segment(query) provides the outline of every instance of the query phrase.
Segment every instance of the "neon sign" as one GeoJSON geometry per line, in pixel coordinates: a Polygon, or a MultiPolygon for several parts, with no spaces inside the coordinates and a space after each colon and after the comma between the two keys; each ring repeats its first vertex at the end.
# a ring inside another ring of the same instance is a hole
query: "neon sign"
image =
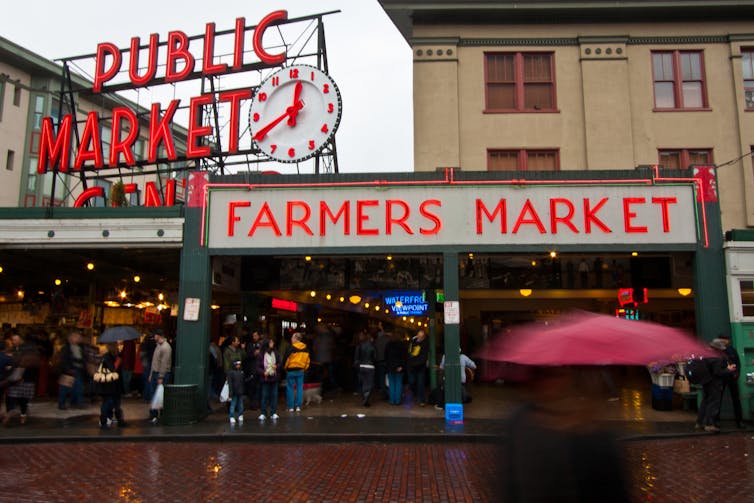
{"type": "Polygon", "coordinates": [[[424,292],[416,291],[398,291],[394,292],[388,292],[383,295],[384,303],[393,314],[397,316],[420,316],[425,314],[428,309],[428,303],[424,292]]]}

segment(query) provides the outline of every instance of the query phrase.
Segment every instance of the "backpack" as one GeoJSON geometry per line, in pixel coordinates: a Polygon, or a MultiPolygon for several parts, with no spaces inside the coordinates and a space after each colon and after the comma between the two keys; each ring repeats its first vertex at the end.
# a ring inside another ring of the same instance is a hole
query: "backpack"
{"type": "Polygon", "coordinates": [[[712,376],[706,359],[691,359],[687,361],[686,370],[686,374],[689,382],[692,384],[702,385],[706,384],[712,380],[712,376]]]}

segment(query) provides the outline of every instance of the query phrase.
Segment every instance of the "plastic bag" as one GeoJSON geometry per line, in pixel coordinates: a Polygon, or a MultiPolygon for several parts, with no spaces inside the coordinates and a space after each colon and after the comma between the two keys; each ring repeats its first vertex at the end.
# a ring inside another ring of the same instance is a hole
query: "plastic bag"
{"type": "Polygon", "coordinates": [[[230,400],[229,393],[229,386],[227,380],[224,384],[220,394],[220,401],[223,402],[227,402],[230,400]]]}
{"type": "Polygon", "coordinates": [[[164,385],[159,383],[155,391],[151,402],[150,409],[155,410],[159,410],[163,409],[164,397],[164,385]]]}

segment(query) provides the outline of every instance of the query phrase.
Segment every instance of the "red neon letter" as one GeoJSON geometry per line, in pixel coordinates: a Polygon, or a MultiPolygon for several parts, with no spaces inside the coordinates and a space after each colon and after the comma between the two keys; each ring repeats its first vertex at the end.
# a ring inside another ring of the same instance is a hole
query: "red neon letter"
{"type": "Polygon", "coordinates": [[[73,207],[78,208],[83,207],[88,201],[90,199],[96,197],[104,197],[104,188],[99,186],[91,187],[82,192],[75,202],[73,207]]]}
{"type": "Polygon", "coordinates": [[[129,68],[129,80],[136,86],[144,86],[155,77],[157,68],[157,63],[159,40],[159,34],[151,34],[149,39],[147,67],[143,76],[138,75],[140,48],[140,37],[134,37],[131,39],[129,68]]]}
{"type": "Polygon", "coordinates": [[[264,17],[255,28],[253,38],[253,50],[263,63],[271,65],[278,65],[284,62],[286,57],[285,51],[276,55],[271,55],[265,51],[262,45],[262,38],[267,27],[278,21],[287,20],[288,16],[287,11],[283,10],[279,10],[271,13],[264,17]]]}
{"type": "Polygon", "coordinates": [[[433,228],[429,229],[421,228],[419,230],[420,234],[425,235],[433,235],[438,234],[442,227],[442,222],[439,217],[435,214],[427,210],[427,207],[431,205],[441,207],[442,205],[441,201],[437,200],[425,200],[420,206],[420,214],[424,217],[431,221],[435,224],[433,228]]]}
{"type": "Polygon", "coordinates": [[[245,28],[245,18],[240,17],[235,20],[234,47],[234,59],[232,68],[236,70],[240,69],[243,64],[244,40],[245,28]]]}
{"type": "Polygon", "coordinates": [[[394,223],[404,229],[407,234],[412,235],[415,234],[410,227],[405,223],[410,214],[410,210],[409,206],[405,201],[399,200],[386,200],[386,235],[392,235],[392,228],[394,223]],[[393,206],[399,206],[403,211],[402,217],[394,218],[393,215],[393,206]]]}
{"type": "Polygon", "coordinates": [[[312,236],[313,233],[307,223],[311,216],[311,209],[309,205],[302,201],[288,201],[287,204],[286,232],[286,236],[292,236],[293,227],[296,226],[302,228],[307,235],[312,236]],[[301,218],[296,219],[293,215],[295,208],[302,208],[304,213],[301,218]]]}
{"type": "Polygon", "coordinates": [[[95,75],[93,81],[93,92],[96,93],[100,92],[103,84],[114,77],[120,69],[122,58],[120,51],[114,44],[110,43],[98,43],[95,64],[95,75]],[[105,71],[105,61],[108,55],[113,59],[109,68],[105,71]]]}
{"type": "Polygon", "coordinates": [[[229,203],[228,216],[228,224],[227,235],[230,237],[234,236],[234,232],[235,222],[240,221],[240,217],[235,215],[235,209],[238,207],[250,207],[251,203],[248,201],[232,201],[229,203]]]}
{"type": "Polygon", "coordinates": [[[130,166],[134,165],[135,161],[132,149],[133,144],[138,137],[139,128],[137,116],[132,110],[125,107],[117,107],[113,109],[112,120],[112,138],[111,143],[109,165],[113,167],[117,166],[119,156],[122,152],[126,164],[130,166]],[[127,120],[129,129],[127,137],[124,140],[120,141],[122,127],[121,122],[122,119],[127,120]]]}
{"type": "Polygon", "coordinates": [[[589,198],[583,198],[584,214],[584,230],[586,234],[591,234],[592,222],[605,233],[610,233],[613,231],[608,227],[595,215],[607,202],[608,198],[601,199],[594,208],[591,208],[589,198]]]}
{"type": "Polygon", "coordinates": [[[164,205],[167,206],[175,206],[176,183],[176,179],[171,179],[166,182],[165,186],[164,205]]]}
{"type": "Polygon", "coordinates": [[[249,231],[248,236],[252,237],[256,231],[257,227],[270,227],[276,236],[281,236],[282,234],[269,206],[267,202],[265,202],[256,217],[249,231]]]}
{"type": "Polygon", "coordinates": [[[623,198],[624,216],[625,231],[628,233],[646,233],[648,230],[646,226],[632,226],[632,220],[637,216],[636,213],[631,211],[631,205],[636,204],[645,204],[645,198],[623,198]]]}
{"type": "Polygon", "coordinates": [[[652,204],[660,204],[662,213],[663,229],[664,233],[670,232],[669,209],[669,204],[677,204],[677,197],[652,197],[652,204]]]}
{"type": "Polygon", "coordinates": [[[189,40],[185,33],[178,31],[173,31],[168,34],[167,50],[168,48],[166,67],[165,82],[172,82],[181,80],[187,77],[193,71],[195,63],[194,58],[188,50],[189,40]],[[184,68],[178,72],[176,69],[176,64],[178,60],[183,60],[184,64],[184,68]]]}
{"type": "Polygon", "coordinates": [[[531,201],[528,198],[524,205],[514,226],[512,233],[516,234],[522,224],[535,224],[541,235],[547,232],[531,201]],[[528,218],[524,217],[527,213],[531,216],[528,218]]]}
{"type": "Polygon", "coordinates": [[[154,182],[147,182],[145,187],[145,191],[144,206],[149,207],[158,207],[162,206],[159,193],[154,182]]]}
{"type": "Polygon", "coordinates": [[[363,226],[369,220],[369,216],[364,211],[366,207],[370,206],[374,207],[379,205],[379,201],[375,200],[358,200],[357,203],[356,213],[357,211],[357,235],[376,235],[379,233],[378,229],[368,229],[363,226]]]}
{"type": "Polygon", "coordinates": [[[44,174],[48,168],[53,168],[60,158],[58,167],[58,171],[63,172],[68,172],[71,140],[71,128],[73,119],[71,114],[67,114],[62,117],[58,130],[57,140],[55,136],[52,119],[49,117],[43,117],[39,146],[39,159],[37,169],[38,174],[44,174]]]}
{"type": "Polygon", "coordinates": [[[209,75],[226,72],[227,70],[227,64],[222,63],[218,64],[213,64],[214,52],[215,30],[215,23],[211,22],[206,24],[203,51],[203,58],[202,73],[205,75],[209,75]]]}
{"type": "Polygon", "coordinates": [[[489,212],[481,199],[476,199],[476,233],[479,235],[483,234],[483,229],[482,214],[484,214],[491,223],[497,215],[500,214],[500,234],[507,234],[507,203],[506,199],[500,199],[492,213],[489,212]]]}
{"type": "Polygon", "coordinates": [[[343,235],[350,235],[350,201],[344,201],[340,208],[338,209],[337,214],[334,215],[325,201],[320,201],[320,221],[319,236],[326,236],[326,228],[325,219],[326,215],[335,225],[342,215],[343,218],[343,235]]]}
{"type": "Polygon", "coordinates": [[[571,221],[573,217],[575,210],[573,203],[567,199],[563,198],[555,198],[550,200],[551,233],[557,234],[557,224],[562,223],[571,229],[574,233],[579,234],[578,230],[571,221]],[[557,210],[556,206],[559,204],[565,204],[568,209],[568,213],[562,217],[557,217],[557,210]]]}
{"type": "Polygon", "coordinates": [[[165,147],[168,159],[173,160],[177,157],[172,136],[168,125],[172,120],[173,116],[181,100],[172,100],[167,109],[164,116],[160,119],[160,103],[153,103],[151,109],[150,121],[148,162],[155,162],[157,158],[157,152],[159,144],[163,143],[165,147]]]}
{"type": "Polygon", "coordinates": [[[98,119],[98,113],[92,110],[88,115],[81,137],[79,147],[74,164],[74,169],[79,170],[83,165],[85,161],[93,161],[94,167],[98,169],[103,167],[103,157],[98,119]]]}
{"type": "Polygon", "coordinates": [[[186,156],[190,158],[197,157],[208,156],[211,152],[210,145],[201,145],[201,140],[197,146],[197,140],[204,136],[209,136],[212,132],[212,128],[210,125],[202,126],[196,123],[200,117],[200,110],[202,106],[212,103],[213,97],[210,93],[200,96],[191,98],[189,108],[190,112],[187,139],[186,156]]]}
{"type": "Polygon", "coordinates": [[[218,99],[221,102],[230,102],[231,106],[229,122],[229,139],[228,150],[231,154],[237,152],[238,148],[239,126],[240,121],[239,116],[240,104],[241,100],[247,99],[251,99],[251,89],[244,89],[240,90],[223,92],[219,94],[218,99]]]}

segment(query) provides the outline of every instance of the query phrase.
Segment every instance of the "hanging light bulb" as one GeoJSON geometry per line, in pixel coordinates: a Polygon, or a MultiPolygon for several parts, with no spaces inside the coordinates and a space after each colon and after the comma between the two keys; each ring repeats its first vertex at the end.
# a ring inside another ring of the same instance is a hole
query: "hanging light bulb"
{"type": "Polygon", "coordinates": [[[90,271],[94,270],[95,264],[91,262],[89,262],[88,264],[87,262],[86,268],[90,271]]]}

